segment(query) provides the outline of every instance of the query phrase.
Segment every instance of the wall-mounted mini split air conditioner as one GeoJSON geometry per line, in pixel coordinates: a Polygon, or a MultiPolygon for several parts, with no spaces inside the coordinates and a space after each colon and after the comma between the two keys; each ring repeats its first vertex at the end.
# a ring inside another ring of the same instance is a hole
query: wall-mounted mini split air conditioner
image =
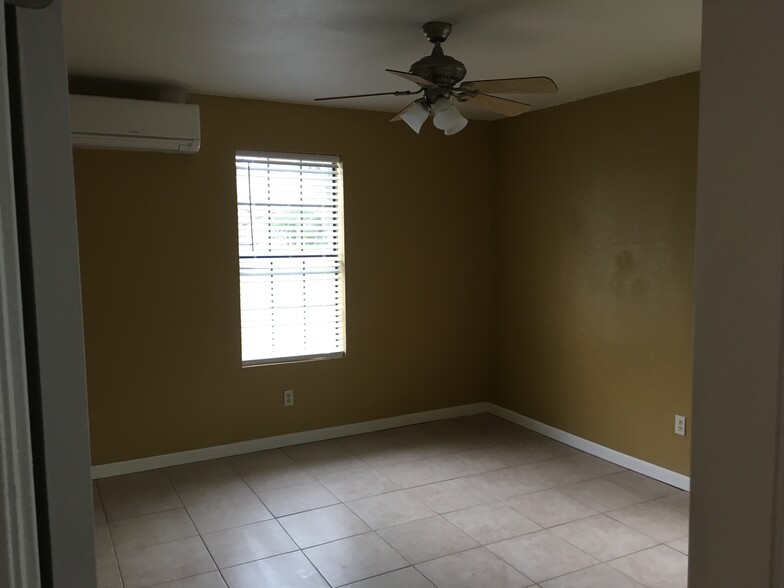
{"type": "Polygon", "coordinates": [[[199,107],[195,105],[81,95],[70,95],[70,107],[72,142],[74,147],[187,153],[198,153],[200,146],[200,130],[199,107]]]}

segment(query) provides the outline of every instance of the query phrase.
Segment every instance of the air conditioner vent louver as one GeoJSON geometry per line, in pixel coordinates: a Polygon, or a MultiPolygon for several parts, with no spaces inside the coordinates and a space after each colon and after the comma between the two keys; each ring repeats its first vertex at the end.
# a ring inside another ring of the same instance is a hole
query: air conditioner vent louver
{"type": "Polygon", "coordinates": [[[72,143],[75,147],[186,153],[198,153],[200,146],[200,130],[199,107],[195,105],[81,95],[70,95],[72,143]]]}

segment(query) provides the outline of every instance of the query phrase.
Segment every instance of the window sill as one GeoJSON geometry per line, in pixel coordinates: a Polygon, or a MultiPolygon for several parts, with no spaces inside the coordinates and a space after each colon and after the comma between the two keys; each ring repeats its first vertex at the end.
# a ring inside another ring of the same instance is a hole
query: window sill
{"type": "Polygon", "coordinates": [[[242,368],[249,368],[254,367],[276,365],[308,362],[344,358],[346,354],[344,351],[335,353],[325,354],[308,355],[274,358],[242,361],[242,368]]]}

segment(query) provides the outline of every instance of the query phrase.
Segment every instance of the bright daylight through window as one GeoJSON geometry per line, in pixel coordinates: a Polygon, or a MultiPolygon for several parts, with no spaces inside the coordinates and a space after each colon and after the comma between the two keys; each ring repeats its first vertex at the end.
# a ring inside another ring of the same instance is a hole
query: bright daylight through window
{"type": "Polygon", "coordinates": [[[274,153],[238,152],[235,158],[238,212],[242,355],[243,365],[250,365],[342,356],[345,350],[345,333],[342,189],[342,169],[339,157],[334,156],[274,153]]]}

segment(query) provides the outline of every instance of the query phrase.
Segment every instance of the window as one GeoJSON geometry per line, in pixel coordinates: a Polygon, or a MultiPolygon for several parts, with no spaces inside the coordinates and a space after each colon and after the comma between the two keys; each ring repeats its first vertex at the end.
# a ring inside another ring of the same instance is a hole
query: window
{"type": "Polygon", "coordinates": [[[238,152],[235,159],[237,184],[242,354],[243,365],[251,365],[343,356],[345,349],[344,275],[342,201],[342,169],[339,158],[334,156],[238,152]]]}

